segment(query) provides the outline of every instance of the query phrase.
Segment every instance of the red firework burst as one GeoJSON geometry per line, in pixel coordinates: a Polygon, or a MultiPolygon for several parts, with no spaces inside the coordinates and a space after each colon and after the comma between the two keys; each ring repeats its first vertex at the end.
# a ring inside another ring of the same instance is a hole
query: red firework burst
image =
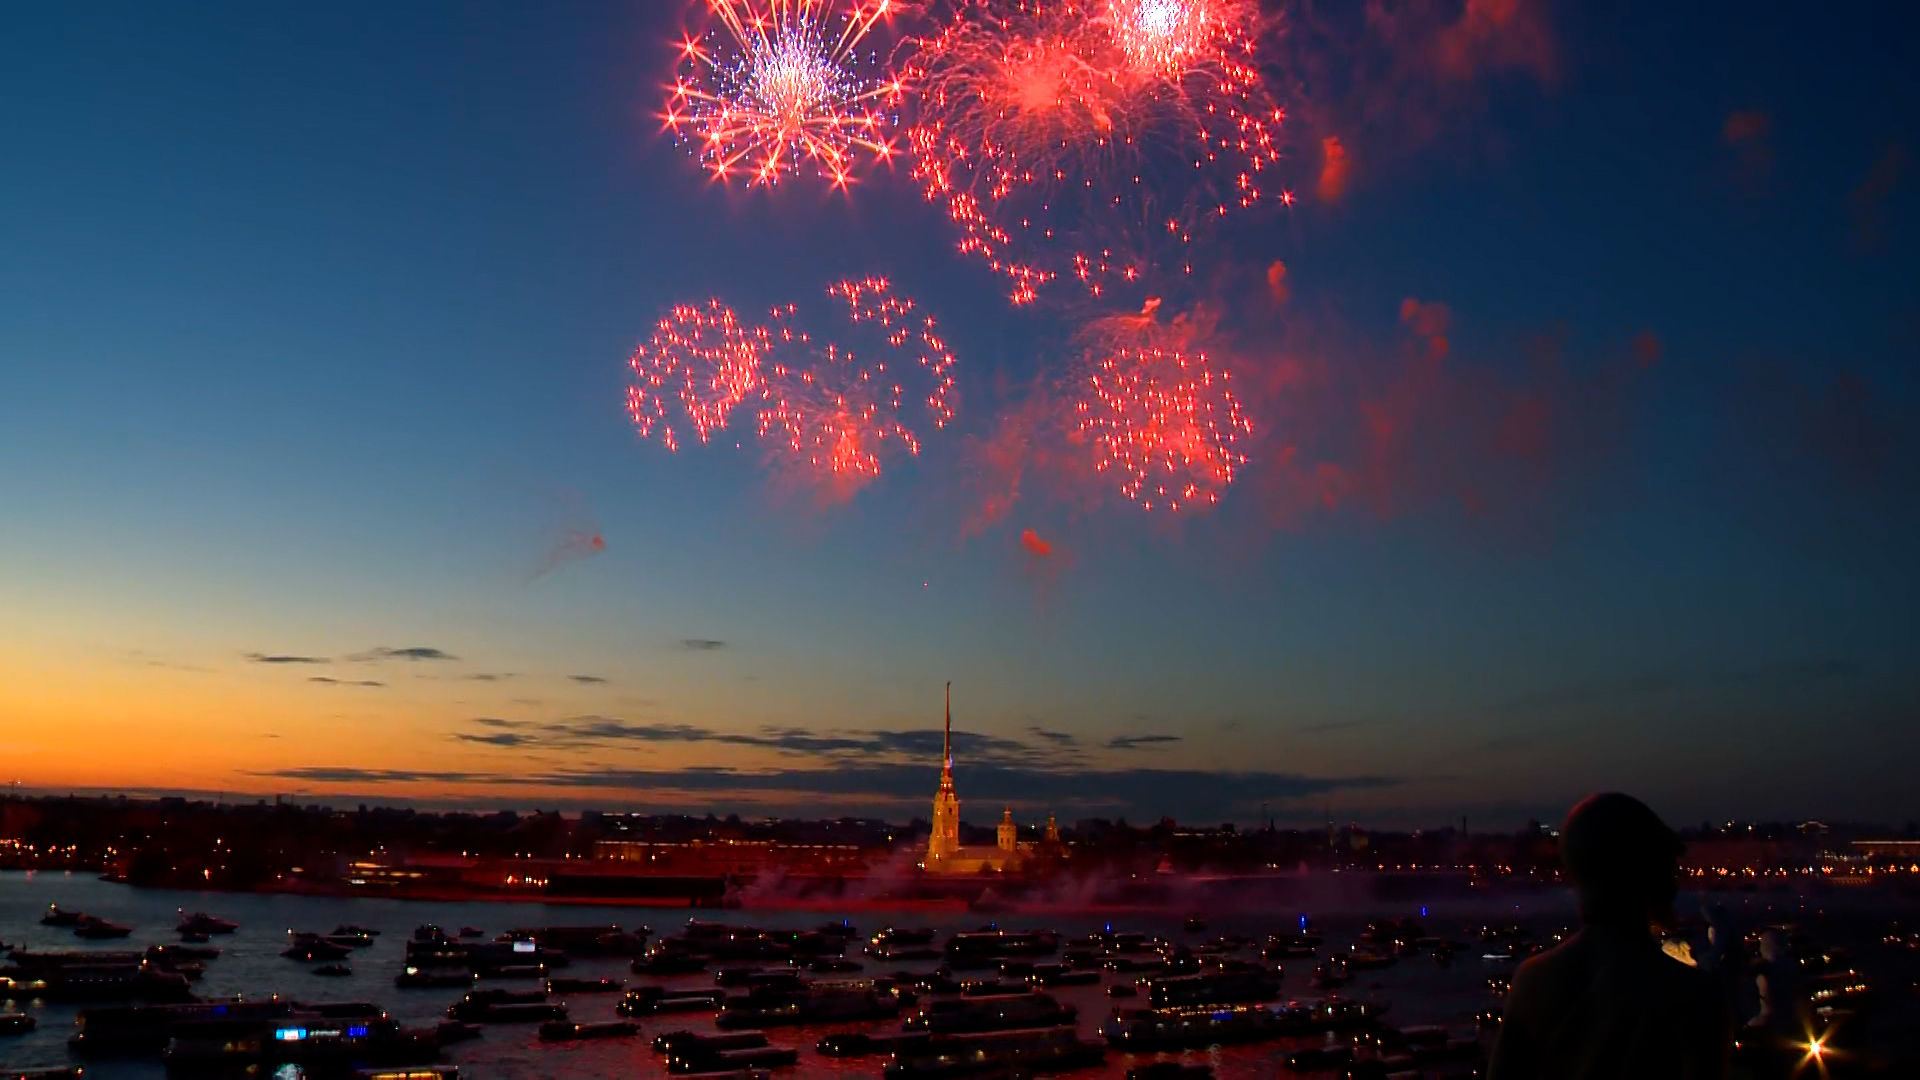
{"type": "Polygon", "coordinates": [[[1215,371],[1204,355],[1147,347],[1117,349],[1098,357],[1083,386],[1087,394],[1075,405],[1079,432],[1091,443],[1096,455],[1096,471],[1115,474],[1122,494],[1149,511],[1160,505],[1175,511],[1196,502],[1213,505],[1247,459],[1236,444],[1252,430],[1224,370],[1215,371]]]}
{"type": "Polygon", "coordinates": [[[913,300],[895,293],[884,277],[838,282],[827,291],[845,322],[832,327],[832,339],[808,330],[796,304],[776,309],[759,414],[759,432],[787,463],[845,492],[880,475],[883,455],[894,449],[917,455],[921,444],[915,428],[922,416],[935,429],[944,428],[953,417],[954,358],[937,332],[934,319],[918,310],[913,300]]]}
{"type": "Polygon", "coordinates": [[[713,432],[725,427],[734,408],[760,389],[762,360],[769,344],[767,329],[742,327],[731,309],[715,298],[703,306],[680,305],[659,321],[651,341],[638,347],[628,362],[635,376],[628,393],[628,411],[642,438],[653,436],[656,429],[668,450],[677,450],[681,438],[675,422],[683,418],[703,444],[713,432]]]}
{"type": "Polygon", "coordinates": [[[922,44],[902,78],[916,93],[919,117],[907,133],[915,174],[927,199],[943,203],[962,234],[959,247],[1009,280],[1015,303],[1032,302],[1040,288],[1064,276],[1076,279],[1096,298],[1116,288],[1191,271],[1185,249],[1203,225],[1276,196],[1262,182],[1279,155],[1276,131],[1282,114],[1266,95],[1253,60],[1251,20],[1236,0],[1107,0],[1097,9],[1084,0],[970,0],[940,34],[922,44]]]}
{"type": "Polygon", "coordinates": [[[882,372],[855,359],[854,355],[832,343],[818,342],[792,324],[797,308],[792,305],[774,312],[774,358],[768,367],[759,414],[759,433],[791,466],[798,466],[817,480],[850,492],[881,474],[881,454],[894,445],[917,455],[919,440],[897,417],[898,401],[882,372]]]}

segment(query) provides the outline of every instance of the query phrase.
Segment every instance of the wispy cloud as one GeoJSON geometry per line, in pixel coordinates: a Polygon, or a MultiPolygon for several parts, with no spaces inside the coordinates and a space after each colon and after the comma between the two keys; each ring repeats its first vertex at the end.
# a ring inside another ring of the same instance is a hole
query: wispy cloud
{"type": "Polygon", "coordinates": [[[572,674],[567,676],[568,679],[576,683],[588,685],[595,685],[606,684],[608,680],[602,677],[586,674],[572,674]]]}
{"type": "Polygon", "coordinates": [[[453,661],[459,658],[438,648],[418,646],[395,648],[382,646],[351,655],[347,658],[356,662],[377,662],[398,660],[411,662],[428,661],[453,661]]]}
{"type": "Polygon", "coordinates": [[[242,655],[250,662],[275,665],[323,665],[331,662],[329,658],[291,654],[279,654],[251,652],[242,655]]]}
{"type": "Polygon", "coordinates": [[[1110,749],[1119,750],[1131,750],[1146,747],[1153,747],[1182,741],[1181,737],[1161,734],[1143,734],[1145,735],[1116,736],[1109,739],[1105,745],[1110,749]]]}
{"type": "Polygon", "coordinates": [[[726,648],[728,643],[722,640],[699,638],[682,639],[681,644],[683,648],[692,651],[712,651],[726,648]]]}
{"type": "Polygon", "coordinates": [[[376,688],[386,686],[383,682],[371,680],[345,680],[322,676],[315,676],[308,679],[309,683],[349,687],[376,688]]]}
{"type": "Polygon", "coordinates": [[[474,673],[458,677],[464,681],[491,682],[497,682],[509,680],[515,678],[515,673],[474,673]]]}
{"type": "MultiPolygon", "coordinates": [[[[730,797],[749,803],[803,805],[861,799],[910,811],[926,800],[937,773],[925,764],[850,764],[827,769],[743,770],[719,767],[661,770],[592,767],[535,773],[495,773],[305,766],[252,774],[308,783],[376,785],[422,783],[454,783],[519,788],[573,789],[642,799],[658,804],[682,800],[709,804],[730,797]]],[[[1154,816],[1169,814],[1188,819],[1212,820],[1243,816],[1266,802],[1277,806],[1338,791],[1388,788],[1400,784],[1399,778],[1379,776],[1319,777],[1274,772],[1135,769],[1062,771],[1013,767],[979,766],[965,769],[965,793],[992,804],[1053,805],[1087,814],[1154,816]]]]}
{"type": "Polygon", "coordinates": [[[1078,740],[1075,736],[1069,733],[1049,730],[1035,726],[1029,728],[1028,732],[1036,738],[1040,739],[1059,746],[1069,746],[1076,745],[1078,740]]]}
{"type": "MultiPolygon", "coordinates": [[[[486,730],[483,737],[457,733],[453,737],[462,741],[518,746],[539,744],[555,748],[578,748],[625,743],[697,743],[762,748],[784,753],[855,758],[878,756],[906,761],[938,759],[946,737],[943,729],[817,732],[791,727],[764,727],[755,731],[727,731],[680,723],[639,723],[603,716],[589,715],[548,722],[522,721],[487,717],[473,722],[486,730]],[[501,730],[516,733],[510,743],[496,737],[501,730]]],[[[955,752],[975,761],[1035,764],[1070,760],[1060,756],[1058,739],[1046,740],[1050,745],[1038,746],[1010,738],[957,730],[953,734],[955,752]]]]}

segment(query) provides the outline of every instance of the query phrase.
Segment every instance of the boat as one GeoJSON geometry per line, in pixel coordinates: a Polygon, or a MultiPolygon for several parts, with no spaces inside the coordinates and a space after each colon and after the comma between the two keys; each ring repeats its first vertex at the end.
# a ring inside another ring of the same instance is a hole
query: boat
{"type": "Polygon", "coordinates": [[[564,1020],[567,1014],[566,1005],[549,1002],[545,991],[475,990],[448,1008],[447,1017],[454,1020],[483,1023],[564,1020]]]}
{"type": "Polygon", "coordinates": [[[551,994],[613,993],[622,991],[626,987],[623,980],[608,978],[593,979],[577,978],[556,978],[547,980],[547,990],[551,994]]]}
{"type": "Polygon", "coordinates": [[[290,1075],[336,1072],[357,1068],[426,1065],[439,1055],[439,1043],[432,1031],[405,1031],[389,1018],[338,1018],[300,1011],[288,1018],[269,1022],[241,1021],[204,1021],[178,1026],[161,1057],[169,1076],[191,1078],[225,1075],[273,1075],[294,1067],[290,1075]]]}
{"type": "Polygon", "coordinates": [[[352,951],[349,947],[332,942],[320,935],[307,932],[290,932],[292,940],[290,946],[280,954],[284,957],[304,962],[330,962],[346,959],[352,951]]]}
{"type": "Polygon", "coordinates": [[[1050,931],[1014,932],[989,930],[956,933],[945,943],[944,952],[948,966],[957,969],[963,967],[991,967],[1008,957],[1051,955],[1058,951],[1060,939],[1058,934],[1050,931]]]}
{"type": "Polygon", "coordinates": [[[69,1048],[83,1055],[123,1055],[156,1054],[164,1050],[176,1026],[197,1021],[230,1019],[275,1020],[291,1016],[294,1010],[293,1002],[279,1000],[261,1001],[129,1006],[82,1009],[79,1013],[76,1032],[68,1041],[69,1048]]]}
{"type": "Polygon", "coordinates": [[[632,962],[631,970],[637,974],[660,976],[703,973],[707,968],[707,960],[702,956],[661,951],[650,951],[647,955],[632,962]]]}
{"type": "Polygon", "coordinates": [[[365,948],[374,944],[374,936],[368,932],[359,930],[345,931],[337,929],[323,937],[327,942],[352,949],[365,948]]]}
{"type": "Polygon", "coordinates": [[[133,928],[89,915],[82,915],[73,928],[74,935],[83,939],[94,940],[117,939],[129,937],[133,928]]]}
{"type": "Polygon", "coordinates": [[[60,908],[57,904],[50,905],[47,912],[40,921],[41,925],[52,927],[71,928],[78,926],[82,920],[87,917],[84,913],[60,908]]]}
{"type": "Polygon", "coordinates": [[[396,987],[404,989],[437,989],[470,987],[476,978],[465,966],[423,967],[409,965],[395,979],[396,987]]]}
{"type": "Polygon", "coordinates": [[[221,950],[217,947],[182,944],[178,945],[161,944],[148,947],[144,954],[145,958],[150,961],[166,963],[185,960],[196,961],[210,961],[219,958],[221,950]]]}
{"type": "Polygon", "coordinates": [[[478,1024],[452,1020],[441,1020],[434,1028],[436,1036],[443,1046],[479,1038],[483,1033],[483,1027],[478,1024]]]}
{"type": "Polygon", "coordinates": [[[335,935],[351,935],[371,939],[381,935],[381,931],[377,929],[364,927],[357,924],[344,924],[337,926],[331,933],[335,935]]]}
{"type": "Polygon", "coordinates": [[[332,963],[319,966],[311,970],[313,975],[325,977],[350,977],[353,973],[350,967],[343,963],[332,963]]]}
{"type": "Polygon", "coordinates": [[[864,971],[864,965],[859,962],[842,958],[828,958],[814,961],[808,965],[808,971],[813,974],[850,974],[864,971]]]}
{"type": "Polygon", "coordinates": [[[182,909],[177,931],[182,934],[232,934],[238,930],[240,924],[212,916],[204,912],[186,913],[182,909]]]}
{"type": "Polygon", "coordinates": [[[0,1036],[22,1035],[33,1032],[37,1026],[36,1018],[28,1014],[10,1013],[0,1013],[0,1036]]]}
{"type": "Polygon", "coordinates": [[[717,1009],[726,999],[725,992],[717,989],[670,990],[655,986],[650,986],[628,991],[616,1008],[616,1012],[627,1017],[649,1016],[667,1012],[703,1011],[717,1009]]]}
{"type": "Polygon", "coordinates": [[[869,944],[869,949],[874,948],[901,945],[925,945],[934,941],[935,931],[930,928],[910,929],[887,927],[874,935],[869,944]]]}
{"type": "Polygon", "coordinates": [[[895,1054],[903,1049],[926,1045],[933,1037],[927,1033],[905,1033],[894,1035],[873,1035],[855,1032],[827,1035],[819,1041],[816,1048],[824,1057],[848,1058],[895,1054]]]}
{"type": "Polygon", "coordinates": [[[569,1021],[549,1021],[539,1026],[538,1037],[543,1041],[575,1041],[633,1037],[640,1033],[639,1025],[629,1021],[610,1021],[590,1023],[577,1023],[569,1021]]]}
{"type": "Polygon", "coordinates": [[[643,926],[630,933],[616,925],[592,925],[588,926],[556,926],[511,929],[502,937],[514,941],[530,941],[541,947],[571,956],[637,956],[644,952],[651,930],[643,926]]]}
{"type": "Polygon", "coordinates": [[[1192,975],[1150,979],[1146,984],[1148,1003],[1155,1009],[1185,1006],[1228,1005],[1270,1001],[1279,996],[1281,988],[1280,980],[1262,973],[1235,973],[1211,975],[1192,975]]]}
{"type": "Polygon", "coordinates": [[[57,1067],[18,1069],[7,1069],[0,1072],[0,1080],[82,1080],[84,1070],[77,1066],[57,1067]]]}
{"type": "Polygon", "coordinates": [[[956,1034],[1071,1025],[1075,1022],[1077,1011],[1044,993],[1032,993],[1024,996],[934,1001],[920,1008],[903,1020],[902,1029],[908,1031],[922,1030],[937,1034],[956,1034]]]}
{"type": "Polygon", "coordinates": [[[457,1066],[448,1064],[428,1064],[393,1067],[378,1067],[358,1069],[352,1075],[355,1080],[459,1080],[461,1074],[457,1066]]]}
{"type": "Polygon", "coordinates": [[[1101,980],[1100,972],[1093,970],[1077,970],[1062,964],[1042,964],[1036,966],[1027,976],[1027,981],[1036,986],[1045,987],[1098,984],[1101,980]]]}
{"type": "Polygon", "coordinates": [[[760,1048],[769,1045],[766,1036],[757,1032],[747,1032],[717,1035],[707,1035],[685,1030],[678,1030],[657,1035],[652,1045],[655,1052],[670,1055],[760,1048]]]}
{"type": "Polygon", "coordinates": [[[798,993],[755,993],[725,1001],[714,1021],[722,1029],[875,1021],[896,1016],[901,1008],[900,999],[895,994],[879,992],[872,983],[816,985],[798,993]]]}
{"type": "Polygon", "coordinates": [[[728,1072],[744,1069],[779,1068],[796,1064],[799,1058],[798,1051],[790,1048],[767,1046],[761,1048],[720,1051],[699,1051],[668,1056],[667,1067],[669,1072],[678,1075],[728,1072]]]}
{"type": "Polygon", "coordinates": [[[715,972],[714,984],[722,987],[772,990],[801,989],[806,985],[797,970],[792,968],[763,969],[759,968],[726,968],[715,972]]]}
{"type": "Polygon", "coordinates": [[[1063,1071],[1096,1066],[1104,1062],[1106,1049],[1100,1042],[1080,1039],[1072,1027],[1045,1030],[934,1038],[924,1044],[899,1047],[882,1074],[889,1080],[927,1080],[987,1073],[1000,1075],[1063,1071]]]}

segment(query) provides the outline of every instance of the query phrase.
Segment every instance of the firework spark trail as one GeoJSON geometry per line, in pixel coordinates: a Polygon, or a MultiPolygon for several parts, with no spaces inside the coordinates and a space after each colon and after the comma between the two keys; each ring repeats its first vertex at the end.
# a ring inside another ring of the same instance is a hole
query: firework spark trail
{"type": "Polygon", "coordinates": [[[1008,280],[1015,304],[1033,302],[1041,288],[1065,276],[1079,280],[1093,297],[1167,273],[1190,274],[1186,248],[1204,224],[1272,198],[1290,203],[1290,193],[1262,188],[1266,172],[1279,158],[1276,130],[1283,115],[1267,96],[1254,63],[1251,20],[1241,0],[1109,0],[1097,11],[1081,0],[969,0],[942,32],[922,44],[902,76],[915,95],[919,113],[907,136],[915,177],[928,200],[943,204],[963,235],[958,246],[1008,280]]]}
{"type": "Polygon", "coordinates": [[[900,97],[899,81],[882,77],[875,55],[860,50],[870,31],[893,9],[893,0],[707,0],[718,29],[700,36],[686,36],[664,119],[676,137],[719,179],[744,169],[751,184],[770,184],[810,167],[838,187],[849,186],[861,164],[893,156],[891,106],[900,97]]]}
{"type": "Polygon", "coordinates": [[[763,359],[770,342],[767,329],[743,327],[731,309],[715,298],[703,306],[680,305],[660,320],[650,341],[638,347],[628,362],[635,376],[628,393],[628,411],[642,438],[651,437],[657,428],[667,450],[678,450],[681,435],[674,421],[682,416],[702,443],[727,424],[733,410],[761,389],[763,359]]]}
{"type": "Polygon", "coordinates": [[[1131,347],[1098,354],[1084,384],[1086,394],[1075,405],[1080,433],[1093,444],[1097,472],[1116,474],[1122,495],[1149,510],[1162,505],[1173,512],[1196,503],[1215,504],[1247,459],[1236,443],[1253,431],[1225,371],[1213,369],[1206,356],[1150,347],[1131,347]]]}

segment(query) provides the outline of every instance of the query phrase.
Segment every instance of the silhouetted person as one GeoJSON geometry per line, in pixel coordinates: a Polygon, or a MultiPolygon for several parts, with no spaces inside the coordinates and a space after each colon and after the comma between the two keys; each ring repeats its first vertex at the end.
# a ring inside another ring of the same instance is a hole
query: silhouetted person
{"type": "Polygon", "coordinates": [[[1652,928],[1671,923],[1681,841],[1644,803],[1619,793],[1591,796],[1572,809],[1561,833],[1563,862],[1579,896],[1581,930],[1559,946],[1522,964],[1516,973],[1488,1074],[1489,1080],[1720,1080],[1726,1075],[1731,1026],[1726,1005],[1711,977],[1664,954],[1652,928]]]}

